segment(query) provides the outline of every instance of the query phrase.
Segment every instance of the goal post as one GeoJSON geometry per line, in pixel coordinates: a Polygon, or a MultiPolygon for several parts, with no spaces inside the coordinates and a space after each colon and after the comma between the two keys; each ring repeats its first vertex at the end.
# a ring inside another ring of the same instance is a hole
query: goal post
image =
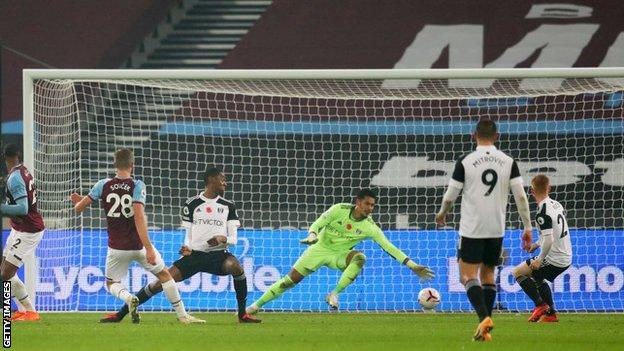
{"type": "MultiPolygon", "coordinates": [[[[136,153],[135,176],[145,181],[149,193],[146,209],[152,240],[170,266],[184,239],[177,212],[184,201],[202,190],[201,174],[207,165],[223,166],[229,184],[224,197],[236,202],[243,226],[238,244],[231,249],[247,271],[250,303],[290,268],[304,249],[297,243],[313,220],[333,203],[351,201],[358,187],[373,187],[381,196],[373,216],[393,243],[416,261],[431,266],[438,275],[433,282],[424,284],[370,242],[360,246],[369,259],[360,277],[343,294],[340,305],[347,311],[418,311],[418,290],[431,285],[442,293],[441,311],[469,310],[454,260],[460,201],[456,201],[449,228],[437,229],[433,220],[456,159],[474,148],[470,135],[478,118],[491,118],[498,123],[501,136],[498,147],[517,160],[526,184],[534,174],[547,173],[553,180],[554,197],[567,208],[575,255],[573,266],[552,286],[559,309],[567,311],[624,311],[624,255],[613,249],[624,245],[624,67],[603,68],[341,70],[24,70],[24,164],[33,171],[39,193],[39,205],[48,229],[36,254],[26,265],[26,284],[42,311],[113,310],[119,303],[105,292],[103,278],[107,234],[98,203],[81,216],[74,215],[68,197],[73,190],[85,194],[97,180],[113,175],[112,152],[119,147],[131,147],[136,153]]],[[[528,257],[517,244],[520,222],[511,199],[504,247],[507,256],[497,271],[500,308],[516,311],[529,309],[530,303],[510,276],[512,267],[528,257]]],[[[231,310],[235,306],[230,279],[202,274],[179,284],[185,304],[193,310],[231,310]]],[[[282,311],[323,311],[323,297],[337,281],[338,272],[322,269],[266,308],[282,311]]],[[[133,265],[126,284],[134,293],[151,278],[140,268],[133,265]]],[[[169,304],[160,296],[142,307],[147,310],[169,310],[169,304]]]]}

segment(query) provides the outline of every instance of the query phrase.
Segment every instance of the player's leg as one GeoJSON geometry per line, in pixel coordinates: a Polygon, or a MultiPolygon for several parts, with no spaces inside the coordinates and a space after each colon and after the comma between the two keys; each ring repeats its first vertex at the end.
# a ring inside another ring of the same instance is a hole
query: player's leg
{"type": "Polygon", "coordinates": [[[114,296],[125,302],[133,316],[133,323],[139,323],[140,319],[137,311],[138,303],[138,299],[135,295],[131,294],[127,288],[121,283],[126,278],[129,266],[134,256],[134,251],[128,250],[119,250],[108,248],[105,272],[107,290],[114,296]]]}
{"type": "Polygon", "coordinates": [[[246,313],[246,305],[248,292],[247,281],[244,270],[235,256],[228,252],[223,251],[219,253],[223,256],[222,269],[221,269],[224,274],[231,275],[233,279],[237,302],[238,311],[237,312],[239,322],[244,323],[259,323],[262,321],[251,315],[246,313]]]}
{"type": "Polygon", "coordinates": [[[543,301],[540,295],[535,281],[531,277],[533,270],[529,267],[531,259],[527,259],[529,260],[524,261],[518,265],[513,269],[512,273],[516,281],[520,286],[527,296],[534,302],[535,306],[537,306],[543,303],[543,301]]]}
{"type": "Polygon", "coordinates": [[[19,308],[23,309],[13,316],[13,320],[26,321],[36,321],[40,319],[29,296],[25,285],[15,272],[23,265],[23,258],[27,257],[33,254],[43,235],[43,231],[35,233],[26,233],[17,231],[12,229],[4,249],[2,263],[0,267],[0,271],[3,281],[10,281],[12,296],[19,308]]]}
{"type": "MultiPolygon", "coordinates": [[[[25,309],[22,304],[21,304],[17,298],[14,298],[14,301],[18,308],[18,310],[13,312],[11,319],[17,318],[23,314],[24,314],[25,309]]],[[[3,268],[5,260],[5,258],[4,253],[3,255],[0,259],[0,273],[2,277],[3,282],[5,274],[7,276],[11,274],[9,273],[2,273],[4,272],[4,268],[3,268]]]]}
{"type": "Polygon", "coordinates": [[[492,238],[490,239],[485,239],[485,246],[484,250],[483,263],[480,268],[480,280],[482,285],[485,303],[488,314],[488,316],[492,317],[492,312],[496,298],[497,289],[495,275],[496,267],[499,262],[502,250],[502,244],[503,238],[492,238]]]}
{"type": "Polygon", "coordinates": [[[558,317],[557,317],[553,299],[552,296],[552,292],[550,287],[546,280],[542,279],[542,281],[536,282],[540,296],[544,302],[548,307],[547,311],[539,317],[538,322],[558,322],[558,317]]]}
{"type": "Polygon", "coordinates": [[[480,279],[483,291],[485,306],[487,311],[487,315],[491,317],[494,304],[496,297],[495,270],[496,267],[488,265],[482,264],[480,268],[480,279]]]}
{"type": "Polygon", "coordinates": [[[257,313],[262,306],[282,295],[286,290],[290,289],[296,285],[307,276],[314,272],[326,262],[326,250],[324,250],[318,245],[312,245],[306,249],[300,258],[295,263],[290,272],[275,283],[256,301],[246,309],[247,313],[252,314],[257,313]]]}
{"type": "Polygon", "coordinates": [[[155,275],[160,283],[160,287],[165,294],[168,300],[171,304],[179,321],[185,324],[194,323],[205,323],[205,321],[189,316],[185,309],[185,307],[180,295],[178,288],[174,279],[165,265],[160,253],[156,250],[156,257],[155,264],[151,264],[147,261],[146,250],[144,249],[137,252],[135,260],[148,271],[155,275]]]}
{"type": "Polygon", "coordinates": [[[516,281],[528,297],[534,302],[535,306],[528,320],[532,322],[537,322],[541,316],[548,311],[549,307],[543,300],[539,292],[536,282],[532,276],[538,271],[531,270],[530,264],[532,259],[528,259],[517,266],[516,266],[512,272],[516,281]]]}
{"type": "MultiPolygon", "coordinates": [[[[139,305],[145,303],[155,295],[163,291],[162,285],[160,280],[156,280],[147,284],[139,290],[136,295],[139,300],[139,305]]],[[[128,306],[124,304],[117,312],[109,315],[105,318],[100,321],[102,322],[118,322],[122,320],[129,312],[128,306]]],[[[186,279],[178,267],[174,265],[168,268],[170,274],[177,283],[186,279]]]]}
{"type": "Polygon", "coordinates": [[[256,314],[260,309],[263,306],[267,303],[279,297],[287,290],[292,288],[304,279],[305,276],[301,273],[294,267],[293,267],[290,272],[272,285],[262,296],[246,309],[246,313],[251,314],[256,314]]]}
{"type": "Polygon", "coordinates": [[[27,312],[31,312],[36,313],[28,295],[27,290],[23,282],[19,278],[16,273],[19,267],[7,260],[3,260],[0,270],[3,281],[11,281],[11,295],[18,306],[18,311],[13,314],[11,318],[13,320],[21,320],[27,312]]]}
{"type": "Polygon", "coordinates": [[[482,286],[478,279],[480,266],[483,261],[485,246],[484,239],[476,239],[460,237],[458,252],[458,260],[460,275],[460,281],[465,286],[467,295],[470,302],[478,316],[480,322],[474,335],[474,340],[481,341],[490,340],[489,332],[493,327],[493,323],[491,319],[488,315],[482,286]]]}
{"type": "Polygon", "coordinates": [[[352,250],[347,253],[346,258],[341,255],[338,264],[336,268],[342,270],[343,272],[334,290],[327,295],[326,301],[330,307],[335,310],[339,308],[338,295],[355,280],[363,268],[366,262],[366,256],[361,252],[356,250],[352,250]]]}
{"type": "MultiPolygon", "coordinates": [[[[538,322],[558,322],[558,318],[556,312],[553,298],[551,289],[547,281],[553,282],[555,278],[565,271],[569,267],[558,267],[548,264],[546,264],[540,268],[538,277],[543,279],[537,282],[539,292],[542,299],[549,307],[549,310],[539,318],[538,322]]],[[[536,276],[534,273],[534,280],[536,276]]]]}

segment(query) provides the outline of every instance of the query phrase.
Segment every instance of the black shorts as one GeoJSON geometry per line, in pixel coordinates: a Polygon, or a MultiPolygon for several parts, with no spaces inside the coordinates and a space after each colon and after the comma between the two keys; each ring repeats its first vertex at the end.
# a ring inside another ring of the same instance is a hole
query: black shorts
{"type": "Polygon", "coordinates": [[[477,264],[482,263],[489,266],[495,266],[499,265],[502,247],[503,238],[485,238],[481,239],[469,238],[460,236],[457,255],[458,258],[467,263],[477,264]]]}
{"type": "Polygon", "coordinates": [[[203,272],[215,275],[228,275],[228,273],[223,270],[224,261],[229,257],[234,257],[231,253],[225,250],[213,251],[209,252],[197,251],[193,250],[191,255],[182,257],[173,263],[173,266],[177,267],[180,271],[184,280],[194,275],[199,272],[203,272]]]}
{"type": "MultiPolygon", "coordinates": [[[[539,269],[532,271],[532,277],[536,282],[540,282],[545,279],[551,282],[553,282],[555,278],[568,269],[569,266],[563,267],[558,267],[542,260],[542,264],[539,269]]],[[[537,258],[533,257],[525,261],[528,266],[530,266],[531,262],[537,258]]]]}

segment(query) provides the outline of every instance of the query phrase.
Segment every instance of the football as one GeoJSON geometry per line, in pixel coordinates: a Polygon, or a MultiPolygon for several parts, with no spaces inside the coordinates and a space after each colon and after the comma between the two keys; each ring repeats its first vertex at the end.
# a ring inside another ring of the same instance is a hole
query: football
{"type": "Polygon", "coordinates": [[[434,288],[429,287],[421,290],[418,295],[418,301],[423,308],[423,309],[430,310],[435,308],[439,304],[440,300],[440,293],[434,288]]]}

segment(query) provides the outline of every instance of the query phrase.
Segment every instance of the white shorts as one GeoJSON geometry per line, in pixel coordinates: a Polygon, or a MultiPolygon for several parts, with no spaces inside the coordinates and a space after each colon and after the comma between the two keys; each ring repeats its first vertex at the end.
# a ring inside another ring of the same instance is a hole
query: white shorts
{"type": "Polygon", "coordinates": [[[3,256],[6,260],[8,262],[19,268],[23,265],[23,260],[30,255],[34,254],[35,250],[42,238],[44,231],[33,233],[22,232],[12,229],[4,247],[3,256]]]}
{"type": "Polygon", "coordinates": [[[160,254],[156,249],[156,264],[152,265],[147,262],[146,253],[146,249],[144,248],[140,250],[119,250],[111,248],[108,248],[106,260],[105,276],[109,281],[120,282],[124,281],[127,275],[130,264],[134,261],[141,265],[146,270],[156,275],[162,271],[165,267],[164,261],[162,259],[160,254]]]}

